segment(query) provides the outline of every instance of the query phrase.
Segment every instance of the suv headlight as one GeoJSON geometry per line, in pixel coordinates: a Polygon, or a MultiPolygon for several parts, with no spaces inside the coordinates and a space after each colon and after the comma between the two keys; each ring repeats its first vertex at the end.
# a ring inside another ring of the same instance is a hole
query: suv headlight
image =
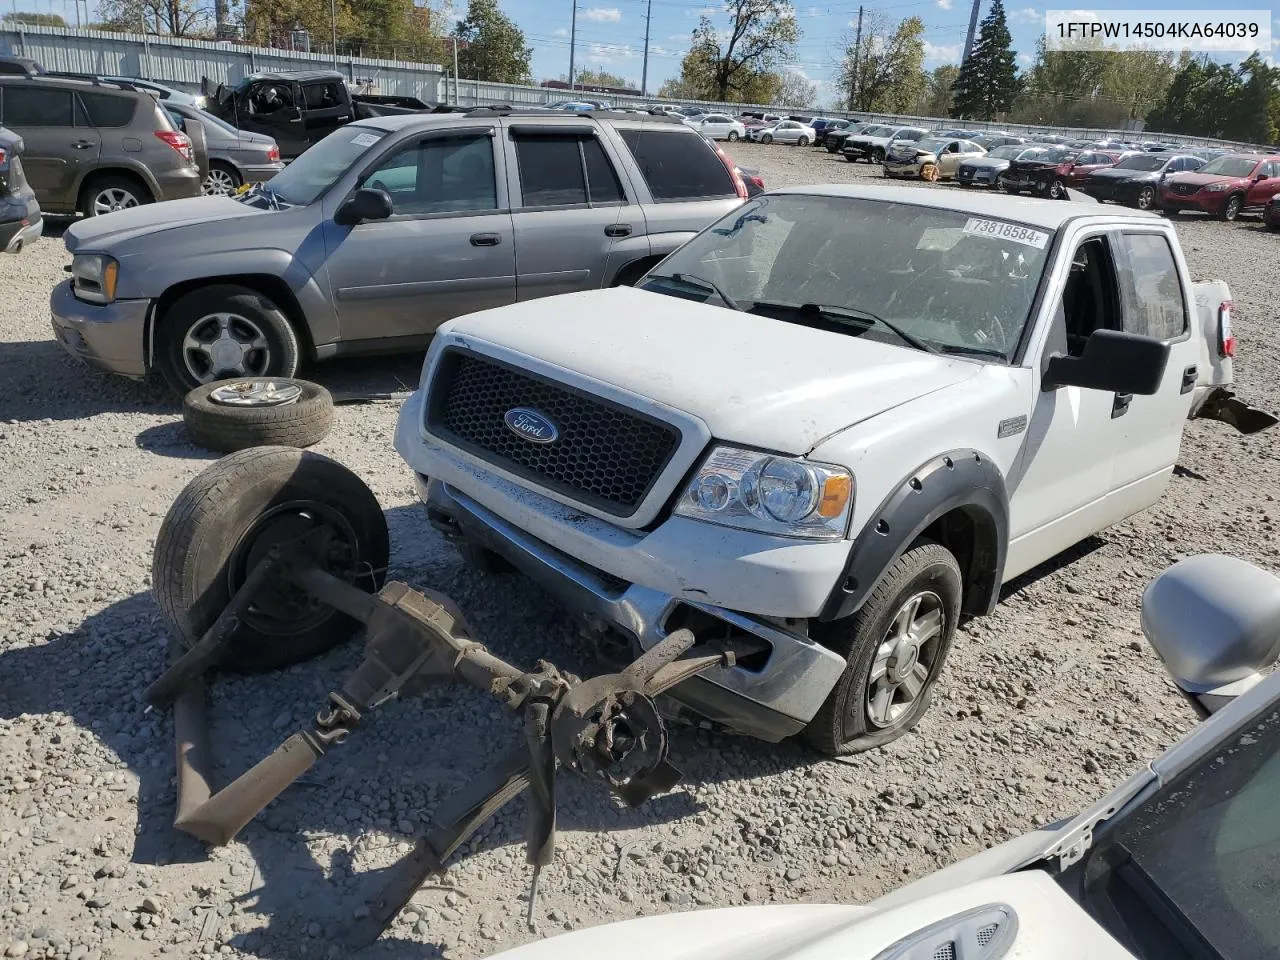
{"type": "Polygon", "coordinates": [[[73,292],[79,299],[95,303],[108,303],[115,299],[119,266],[114,258],[101,254],[80,254],[73,257],[71,269],[73,292]]]}
{"type": "Polygon", "coordinates": [[[1231,184],[1228,182],[1214,182],[1203,187],[1204,192],[1221,192],[1230,188],[1231,184]]]}
{"type": "Polygon", "coordinates": [[[726,526],[784,536],[818,540],[837,540],[845,536],[854,499],[854,481],[851,473],[842,467],[820,464],[733,447],[717,446],[703,461],[675,507],[675,514],[726,526]]]}

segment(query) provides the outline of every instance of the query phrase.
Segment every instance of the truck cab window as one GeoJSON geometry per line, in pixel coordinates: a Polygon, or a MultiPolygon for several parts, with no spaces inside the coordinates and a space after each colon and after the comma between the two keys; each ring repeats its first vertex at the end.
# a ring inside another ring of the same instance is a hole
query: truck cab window
{"type": "Polygon", "coordinates": [[[1097,237],[1081,242],[1073,255],[1069,273],[1062,295],[1062,310],[1065,320],[1067,352],[1071,356],[1080,356],[1088,337],[1097,329],[1121,330],[1115,268],[1105,238],[1097,237]]]}

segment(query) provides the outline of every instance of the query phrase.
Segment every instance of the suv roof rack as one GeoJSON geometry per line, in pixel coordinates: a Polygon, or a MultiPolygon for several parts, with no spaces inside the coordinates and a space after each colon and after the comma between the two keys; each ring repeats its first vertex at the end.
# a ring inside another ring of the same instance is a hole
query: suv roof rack
{"type": "Polygon", "coordinates": [[[32,78],[39,79],[68,80],[90,84],[94,86],[111,87],[127,91],[141,92],[138,87],[126,80],[108,80],[98,75],[63,71],[47,71],[32,78]]]}
{"type": "MultiPolygon", "coordinates": [[[[550,116],[560,116],[574,118],[603,119],[634,119],[637,114],[614,110],[566,111],[525,106],[515,107],[508,105],[494,105],[465,108],[462,112],[471,115],[482,115],[512,117],[533,117],[544,119],[550,116]]],[[[660,111],[642,111],[646,115],[660,121],[680,126],[681,121],[660,111]]]]}

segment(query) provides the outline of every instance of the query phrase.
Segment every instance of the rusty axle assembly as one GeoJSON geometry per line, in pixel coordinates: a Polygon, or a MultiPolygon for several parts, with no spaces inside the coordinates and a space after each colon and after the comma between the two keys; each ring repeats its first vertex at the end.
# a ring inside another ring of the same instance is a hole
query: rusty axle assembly
{"type": "Polygon", "coordinates": [[[541,660],[529,673],[497,657],[473,639],[461,613],[449,598],[393,581],[371,595],[321,568],[324,544],[311,534],[271,548],[199,641],[174,659],[144,695],[154,708],[172,705],[177,746],[177,828],[214,845],[224,844],[322,757],[346,741],[368,712],[397,697],[411,695],[433,682],[460,680],[494,696],[524,719],[525,742],[438,806],[427,833],[391,871],[389,881],[369,905],[369,915],[349,928],[348,945],[355,948],[375,941],[429,876],[442,872],[449,857],[494,813],[524,791],[529,791],[526,849],[533,871],[528,920],[533,925],[539,871],[554,860],[556,772],[559,767],[601,784],[631,807],[675,786],[682,775],[667,760],[667,735],[653,698],[690,677],[758,651],[751,637],[735,644],[697,643],[690,629],[676,630],[621,671],[581,681],[541,660]],[[218,664],[243,617],[252,610],[256,592],[283,584],[365,624],[365,657],[317,715],[312,725],[289,736],[275,751],[223,788],[213,789],[213,754],[206,714],[205,674],[218,664]]]}

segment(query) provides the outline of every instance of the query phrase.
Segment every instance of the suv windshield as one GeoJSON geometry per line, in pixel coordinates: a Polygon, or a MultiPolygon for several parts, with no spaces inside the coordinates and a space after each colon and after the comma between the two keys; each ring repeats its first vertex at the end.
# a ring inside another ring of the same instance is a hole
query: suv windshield
{"type": "Polygon", "coordinates": [[[1083,867],[1083,904],[1122,943],[1135,942],[1142,957],[1213,956],[1229,960],[1280,956],[1280,805],[1280,711],[1273,707],[1246,730],[1212,750],[1100,836],[1083,867]]]}
{"type": "Polygon", "coordinates": [[[664,261],[643,285],[647,290],[892,344],[1009,361],[1017,347],[1046,261],[1050,232],[1013,221],[986,219],[951,210],[906,203],[821,195],[786,194],[756,198],[691,240],[664,261]]]}
{"type": "Polygon", "coordinates": [[[270,180],[264,189],[282,201],[292,205],[305,205],[314,201],[347,172],[353,164],[381,139],[386,136],[386,131],[358,124],[352,124],[340,128],[303,153],[270,180]]]}
{"type": "Polygon", "coordinates": [[[1248,177],[1259,163],[1254,158],[1222,156],[1211,161],[1195,171],[1198,173],[1231,177],[1248,177]]]}
{"type": "Polygon", "coordinates": [[[1167,155],[1156,155],[1144,154],[1122,159],[1112,168],[1121,170],[1154,171],[1162,169],[1172,158],[1167,155]]]}

